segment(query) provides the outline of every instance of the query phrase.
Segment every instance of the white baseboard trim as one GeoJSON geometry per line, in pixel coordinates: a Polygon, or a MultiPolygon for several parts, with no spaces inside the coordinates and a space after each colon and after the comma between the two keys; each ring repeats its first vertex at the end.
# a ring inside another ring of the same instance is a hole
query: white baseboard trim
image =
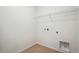
{"type": "Polygon", "coordinates": [[[20,52],[17,53],[20,53],[26,49],[30,48],[31,47],[37,43],[33,43],[35,44],[29,45],[29,46],[24,48],[18,51],[20,52]]]}
{"type": "Polygon", "coordinates": [[[37,42],[37,44],[48,47],[48,48],[53,49],[62,53],[66,53],[65,52],[60,50],[56,48],[51,47],[53,48],[46,46],[48,45],[46,45],[42,43],[37,42]]]}

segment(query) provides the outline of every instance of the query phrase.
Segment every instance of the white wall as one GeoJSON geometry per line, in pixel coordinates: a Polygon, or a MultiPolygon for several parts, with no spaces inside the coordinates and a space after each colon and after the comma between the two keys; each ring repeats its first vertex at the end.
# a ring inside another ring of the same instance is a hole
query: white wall
{"type": "Polygon", "coordinates": [[[77,19],[78,17],[77,26],[77,32],[78,30],[77,35],[77,51],[79,54],[79,9],[77,15],[78,15],[77,19]]]}
{"type": "Polygon", "coordinates": [[[35,38],[35,33],[36,35],[35,28],[35,24],[36,26],[34,18],[35,14],[35,8],[33,7],[22,7],[16,6],[18,7],[14,7],[10,6],[12,7],[0,7],[0,50],[1,48],[0,52],[18,52],[23,49],[25,48],[29,48],[28,47],[33,45],[33,43],[34,45],[36,41],[35,38]]]}
{"type": "Polygon", "coordinates": [[[76,42],[77,36],[76,38],[76,33],[77,29],[76,31],[76,26],[77,18],[76,20],[77,16],[76,9],[75,7],[38,7],[38,15],[37,13],[38,20],[38,37],[39,41],[38,39],[39,42],[37,43],[42,44],[50,48],[54,48],[58,50],[59,50],[59,44],[58,46],[59,42],[59,41],[63,41],[70,42],[70,48],[71,52],[76,52],[76,44],[77,46],[76,42]],[[55,13],[52,15],[52,19],[54,20],[52,23],[49,17],[48,16],[44,16],[42,15],[46,15],[51,13],[55,13]],[[44,28],[49,28],[49,31],[44,31],[44,28]],[[59,31],[59,35],[56,34],[56,31],[59,31]],[[43,17],[38,17],[41,16],[43,17]]]}
{"type": "Polygon", "coordinates": [[[43,7],[40,6],[36,8],[38,8],[38,15],[41,16],[39,15],[44,15],[52,13],[62,12],[69,11],[77,9],[77,7],[75,6],[73,7],[72,5],[71,7],[67,6],[52,6],[54,7],[50,6],[41,6],[43,7]]]}

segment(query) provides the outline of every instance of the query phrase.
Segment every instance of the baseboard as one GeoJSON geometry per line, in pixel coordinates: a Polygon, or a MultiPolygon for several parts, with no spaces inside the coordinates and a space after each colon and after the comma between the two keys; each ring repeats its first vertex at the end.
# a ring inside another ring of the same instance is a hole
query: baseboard
{"type": "Polygon", "coordinates": [[[38,42],[35,44],[38,44],[49,48],[57,51],[61,53],[65,53],[64,52],[58,49],[49,47],[46,45],[38,42]]]}
{"type": "Polygon", "coordinates": [[[21,53],[27,49],[31,47],[37,43],[33,43],[35,44],[29,45],[29,46],[24,48],[18,51],[20,52],[17,53],[21,53]]]}

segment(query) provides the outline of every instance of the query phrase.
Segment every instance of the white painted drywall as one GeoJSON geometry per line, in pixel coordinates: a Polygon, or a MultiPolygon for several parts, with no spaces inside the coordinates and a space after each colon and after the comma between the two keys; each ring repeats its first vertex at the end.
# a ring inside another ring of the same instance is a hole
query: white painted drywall
{"type": "Polygon", "coordinates": [[[68,7],[70,6],[43,6],[41,7],[42,6],[37,7],[38,11],[37,17],[39,14],[39,16],[42,15],[44,15],[52,13],[62,12],[69,11],[77,9],[77,7],[75,5],[74,7],[72,6],[68,7]]]}
{"type": "Polygon", "coordinates": [[[23,7],[16,6],[18,7],[13,6],[15,7],[10,6],[12,7],[0,7],[0,50],[1,48],[0,52],[20,52],[21,49],[28,48],[28,47],[33,45],[33,43],[34,45],[36,41],[35,40],[35,34],[36,34],[35,29],[35,27],[36,29],[35,24],[36,26],[34,18],[35,14],[35,8],[33,7],[27,7],[29,6],[25,7],[21,6],[23,7]]]}
{"type": "Polygon", "coordinates": [[[78,18],[77,25],[77,51],[79,54],[79,11],[78,9],[77,16],[78,14],[77,20],[78,18]]]}
{"type": "Polygon", "coordinates": [[[39,41],[38,39],[39,42],[37,43],[42,44],[50,48],[54,48],[58,50],[59,50],[59,41],[63,40],[62,41],[70,42],[70,48],[71,52],[76,52],[76,44],[77,46],[76,41],[77,37],[76,36],[76,26],[77,18],[76,20],[77,16],[76,9],[75,7],[38,7],[38,14],[37,15],[38,19],[38,37],[39,41]],[[48,16],[40,17],[38,17],[39,16],[41,16],[46,15],[52,13],[54,13],[54,14],[56,15],[53,15],[52,14],[52,19],[54,20],[52,23],[48,16]],[[49,28],[49,31],[44,31],[44,28],[49,28]],[[59,31],[59,35],[56,34],[56,31],[59,31]],[[56,14],[55,14],[56,12],[57,13],[59,14],[56,14]],[[73,10],[73,12],[69,12],[72,11],[73,10]],[[65,12],[67,13],[64,13],[65,12]]]}

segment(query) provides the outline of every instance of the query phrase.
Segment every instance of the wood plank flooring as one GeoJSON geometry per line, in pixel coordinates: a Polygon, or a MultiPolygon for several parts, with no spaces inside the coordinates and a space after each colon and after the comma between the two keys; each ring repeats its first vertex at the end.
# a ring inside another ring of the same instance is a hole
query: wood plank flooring
{"type": "Polygon", "coordinates": [[[51,49],[47,47],[37,44],[33,46],[27,49],[26,49],[20,53],[58,53],[60,52],[53,49],[51,49]]]}

